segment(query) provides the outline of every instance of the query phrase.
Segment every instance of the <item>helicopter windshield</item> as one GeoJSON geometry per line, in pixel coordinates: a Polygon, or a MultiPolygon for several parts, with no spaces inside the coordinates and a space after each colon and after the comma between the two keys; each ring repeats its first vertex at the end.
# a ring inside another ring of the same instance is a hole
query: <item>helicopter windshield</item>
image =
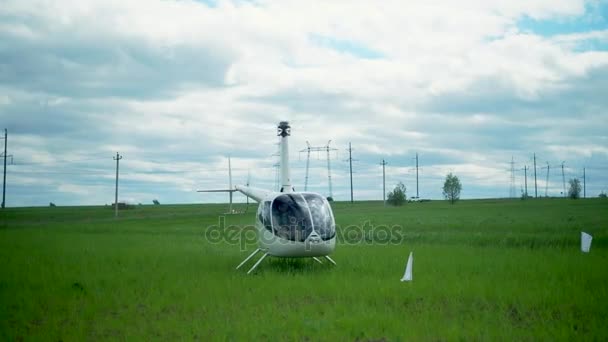
{"type": "Polygon", "coordinates": [[[335,226],[331,209],[328,202],[324,198],[317,194],[302,194],[308,205],[312,218],[314,229],[321,238],[323,240],[329,240],[335,236],[335,226]]]}
{"type": "Polygon", "coordinates": [[[293,241],[304,241],[314,230],[322,240],[329,240],[335,236],[335,227],[331,210],[327,201],[317,194],[304,194],[293,193],[277,196],[272,203],[272,224],[275,234],[279,237],[293,241]]]}

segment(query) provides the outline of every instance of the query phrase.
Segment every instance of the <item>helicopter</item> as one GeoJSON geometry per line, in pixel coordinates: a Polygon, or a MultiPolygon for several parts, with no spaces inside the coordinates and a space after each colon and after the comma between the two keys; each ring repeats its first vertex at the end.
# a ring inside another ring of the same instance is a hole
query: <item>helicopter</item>
{"type": "Polygon", "coordinates": [[[291,134],[291,128],[288,121],[281,121],[277,128],[277,134],[280,138],[280,173],[281,185],[279,191],[270,191],[249,186],[237,185],[233,187],[230,180],[230,189],[214,190],[198,190],[198,192],[228,192],[231,200],[234,192],[240,192],[258,203],[255,225],[257,232],[258,248],[243,260],[235,269],[239,269],[260,252],[264,253],[246,273],[251,274],[267,256],[286,258],[294,258],[309,257],[322,264],[320,257],[324,258],[334,265],[337,263],[329,256],[335,249],[336,241],[336,228],[334,216],[328,200],[319,194],[311,192],[297,192],[293,186],[290,178],[289,159],[289,138],[291,134]]]}

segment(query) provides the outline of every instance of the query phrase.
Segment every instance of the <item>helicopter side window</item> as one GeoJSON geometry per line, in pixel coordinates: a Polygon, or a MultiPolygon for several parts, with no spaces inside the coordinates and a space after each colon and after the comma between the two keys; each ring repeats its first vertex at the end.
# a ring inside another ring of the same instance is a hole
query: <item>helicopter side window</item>
{"type": "Polygon", "coordinates": [[[267,230],[272,232],[272,228],[270,214],[270,208],[271,202],[269,201],[265,201],[259,207],[257,215],[258,215],[258,219],[263,225],[267,230]]]}
{"type": "Polygon", "coordinates": [[[326,200],[317,194],[303,194],[310,210],[315,230],[322,240],[328,240],[335,237],[335,225],[330,206],[326,200]]]}
{"type": "Polygon", "coordinates": [[[272,221],[275,233],[279,237],[293,241],[303,241],[309,236],[312,231],[312,224],[306,201],[298,194],[285,194],[275,198],[272,204],[272,221]]]}
{"type": "Polygon", "coordinates": [[[272,227],[270,213],[270,207],[271,203],[270,201],[266,201],[264,202],[263,213],[263,221],[262,221],[266,229],[272,232],[272,227]]]}

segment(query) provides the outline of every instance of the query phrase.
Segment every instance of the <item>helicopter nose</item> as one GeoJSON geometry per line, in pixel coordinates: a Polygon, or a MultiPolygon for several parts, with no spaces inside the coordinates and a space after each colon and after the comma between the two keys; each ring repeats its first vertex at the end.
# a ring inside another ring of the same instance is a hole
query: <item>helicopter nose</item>
{"type": "Polygon", "coordinates": [[[321,243],[322,241],[321,237],[314,231],[313,231],[306,240],[310,243],[315,244],[321,243]]]}

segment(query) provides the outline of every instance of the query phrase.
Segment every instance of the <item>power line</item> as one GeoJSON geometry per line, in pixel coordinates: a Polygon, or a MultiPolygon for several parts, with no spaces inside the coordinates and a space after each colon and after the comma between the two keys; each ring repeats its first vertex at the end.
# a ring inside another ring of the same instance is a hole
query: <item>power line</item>
{"type": "MultiPolygon", "coordinates": [[[[33,170],[29,169],[21,170],[17,169],[12,171],[13,173],[22,174],[76,174],[99,175],[103,175],[108,174],[107,169],[93,169],[71,168],[69,170],[63,169],[49,170],[33,170]]],[[[225,168],[211,168],[207,169],[203,168],[198,168],[194,169],[172,170],[145,170],[134,172],[121,173],[124,175],[133,174],[177,174],[200,173],[212,173],[216,172],[221,173],[227,172],[225,168]]],[[[255,167],[255,170],[272,170],[278,168],[278,162],[272,166],[266,167],[255,167]]],[[[232,171],[250,171],[250,168],[233,168],[232,171]]],[[[303,167],[292,167],[292,169],[303,169],[303,167]]],[[[18,166],[24,166],[19,164],[12,164],[18,166]]],[[[11,161],[6,164],[11,165],[11,161]]],[[[0,152],[0,158],[2,155],[0,152]]],[[[8,157],[12,157],[10,154],[8,157]]]]}
{"type": "MultiPolygon", "coordinates": [[[[135,187],[134,182],[143,186],[149,182],[162,182],[173,181],[181,175],[185,177],[199,177],[207,171],[210,178],[216,177],[213,172],[225,172],[225,168],[220,169],[206,163],[190,162],[181,163],[176,161],[176,165],[166,166],[159,162],[150,163],[150,160],[141,160],[141,165],[136,170],[130,169],[133,167],[131,158],[127,170],[123,166],[122,180],[123,194],[124,196],[125,186],[131,186],[135,187]],[[159,175],[153,180],[147,176],[153,174],[159,175]],[[203,166],[209,166],[209,169],[197,168],[198,165],[203,166]]],[[[427,167],[433,171],[428,174],[419,174],[422,169],[419,164],[419,156],[416,152],[416,171],[406,166],[395,166],[393,161],[388,177],[390,183],[393,177],[391,171],[403,170],[407,168],[409,172],[404,177],[412,184],[415,176],[417,194],[419,197],[419,186],[420,182],[429,185],[433,183],[437,180],[442,180],[443,177],[438,176],[438,172],[445,170],[455,171],[457,173],[462,173],[466,180],[467,176],[476,186],[480,186],[489,189],[499,184],[504,188],[506,181],[504,177],[500,179],[500,172],[505,173],[500,167],[487,166],[473,163],[453,164],[455,165],[446,164],[427,167]],[[463,171],[458,171],[461,167],[463,171]],[[491,183],[488,180],[495,181],[491,183]]],[[[107,182],[112,175],[107,169],[97,169],[98,163],[85,164],[85,163],[78,164],[79,160],[72,160],[74,164],[57,166],[43,167],[38,167],[34,165],[43,163],[32,163],[31,166],[22,164],[14,167],[10,166],[10,155],[7,155],[7,167],[5,168],[6,176],[14,185],[16,180],[10,177],[22,175],[24,180],[17,176],[17,183],[20,188],[27,186],[28,177],[34,178],[35,177],[44,178],[44,176],[38,176],[47,174],[52,176],[54,174],[79,175],[76,181],[80,178],[82,182],[97,175],[104,175],[100,178],[102,183],[105,178],[107,182]],[[87,169],[87,165],[91,167],[87,169]]],[[[338,178],[333,178],[331,186],[333,196],[334,185],[342,194],[347,185],[344,180],[342,171],[347,171],[347,166],[350,178],[351,199],[354,203],[354,182],[352,173],[364,171],[359,177],[364,177],[359,182],[366,182],[369,178],[373,183],[373,178],[378,176],[377,162],[372,162],[366,165],[355,165],[358,167],[363,167],[363,169],[353,170],[352,160],[352,143],[348,146],[349,150],[349,164],[341,163],[340,164],[328,165],[328,180],[331,176],[331,170],[335,173],[339,172],[338,178]]],[[[547,180],[545,186],[545,196],[548,196],[548,191],[550,172],[550,168],[562,167],[563,193],[566,194],[567,188],[565,182],[565,172],[574,173],[575,169],[573,167],[565,168],[565,162],[560,163],[554,162],[547,162],[547,180]]],[[[266,169],[273,169],[270,165],[270,157],[262,163],[256,164],[261,165],[269,164],[266,166],[258,167],[254,167],[255,171],[271,180],[272,178],[272,172],[266,169]]],[[[515,169],[514,158],[512,157],[511,165],[512,173],[524,170],[524,177],[525,192],[528,193],[527,182],[527,171],[530,169],[526,166],[521,169],[515,169]]],[[[607,168],[599,162],[596,167],[590,167],[590,172],[591,178],[593,178],[595,173],[600,174],[607,168]]],[[[386,190],[385,186],[386,178],[386,166],[383,166],[383,200],[386,200],[386,190]]],[[[584,193],[584,197],[586,197],[586,166],[583,173],[577,177],[583,177],[584,193]]],[[[318,171],[323,171],[324,167],[323,165],[316,167],[313,162],[313,175],[318,171]]],[[[303,161],[296,169],[307,169],[310,178],[310,165],[305,167],[303,161]]],[[[592,180],[591,191],[595,191],[599,177],[595,182],[592,180]]],[[[249,171],[249,168],[233,169],[234,170],[249,171]]],[[[535,178],[535,194],[537,197],[537,183],[535,178]]],[[[556,190],[556,181],[552,186],[552,191],[556,190]]],[[[118,183],[119,175],[116,175],[116,183],[118,183]]],[[[413,162],[410,156],[408,165],[413,162]]],[[[270,181],[267,187],[271,187],[272,181],[270,181]]],[[[304,172],[301,170],[299,174],[303,176],[304,172]]],[[[68,159],[75,159],[80,157],[72,157],[68,159]]],[[[323,148],[322,151],[327,152],[327,149],[323,148]]],[[[536,157],[534,153],[534,162],[536,162],[536,157]]],[[[62,177],[57,175],[56,180],[62,177]]],[[[1,157],[7,153],[1,153],[1,157]]],[[[309,185],[313,186],[316,184],[312,183],[309,185]]],[[[5,193],[2,198],[5,199],[5,193]]],[[[118,153],[117,156],[122,158],[118,153]]],[[[117,172],[119,167],[117,164],[117,172]]],[[[497,189],[492,189],[493,192],[497,189]]]]}
{"type": "Polygon", "coordinates": [[[107,157],[103,158],[99,157],[100,158],[97,157],[93,158],[87,158],[79,159],[63,160],[63,159],[51,161],[41,162],[21,162],[14,164],[17,165],[23,166],[38,165],[59,165],[67,163],[76,163],[93,161],[102,160],[106,160],[107,157]]]}

